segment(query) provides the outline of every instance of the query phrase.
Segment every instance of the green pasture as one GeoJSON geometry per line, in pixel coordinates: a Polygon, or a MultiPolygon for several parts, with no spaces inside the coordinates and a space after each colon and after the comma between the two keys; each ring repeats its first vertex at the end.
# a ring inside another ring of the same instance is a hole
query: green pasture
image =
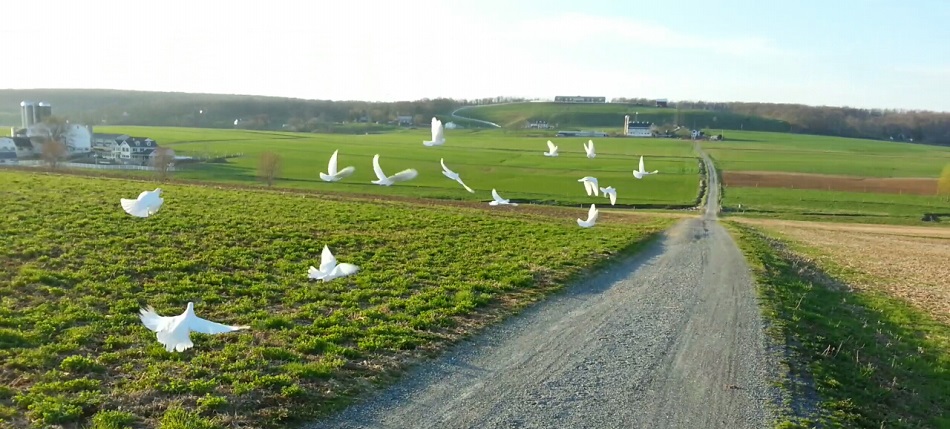
{"type": "Polygon", "coordinates": [[[935,225],[931,222],[921,222],[924,213],[937,213],[943,220],[936,225],[950,224],[950,204],[944,199],[934,196],[905,195],[792,189],[736,187],[730,187],[723,190],[722,201],[723,212],[728,215],[806,220],[826,220],[865,223],[920,224],[935,225]]]}
{"type": "Polygon", "coordinates": [[[160,427],[165,428],[296,427],[361,397],[376,386],[393,381],[407,365],[556,290],[621,254],[630,254],[672,221],[635,219],[603,213],[596,228],[580,229],[574,220],[587,211],[562,208],[557,216],[526,213],[523,207],[477,208],[436,207],[391,201],[362,201],[252,190],[220,190],[192,185],[162,184],[165,202],[160,212],[144,220],[123,213],[118,201],[153,186],[134,181],[0,170],[0,267],[0,427],[54,427],[77,428],[160,427]],[[168,353],[138,318],[139,308],[150,304],[162,315],[179,315],[191,300],[199,316],[222,323],[250,325],[249,330],[219,335],[192,334],[194,348],[182,353],[168,353]],[[308,266],[318,265],[322,246],[328,245],[339,261],[359,265],[358,274],[326,283],[307,280],[308,266]]]}
{"type": "MultiPolygon", "coordinates": [[[[583,128],[600,128],[607,132],[621,132],[624,115],[630,115],[632,120],[646,121],[661,124],[671,124],[675,121],[676,109],[632,105],[617,103],[584,104],[541,102],[527,102],[506,104],[477,106],[460,110],[457,115],[493,122],[507,128],[521,128],[526,121],[544,120],[562,129],[583,128]]],[[[679,125],[690,128],[722,127],[728,129],[752,129],[768,131],[784,132],[789,130],[789,125],[781,121],[752,116],[700,110],[680,110],[679,125]]]]}
{"type": "Polygon", "coordinates": [[[421,142],[430,138],[428,129],[407,130],[384,134],[353,135],[144,127],[99,127],[97,131],[146,136],[174,149],[178,155],[224,154],[243,153],[243,157],[230,159],[225,164],[204,163],[185,166],[173,174],[176,178],[247,184],[258,183],[259,154],[268,150],[282,155],[283,166],[275,186],[333,192],[389,195],[481,201],[490,201],[492,187],[503,197],[513,200],[574,205],[607,202],[603,197],[588,197],[578,179],[587,176],[598,177],[601,187],[612,186],[618,190],[618,205],[651,206],[690,206],[696,204],[699,190],[699,163],[690,142],[665,139],[601,138],[595,139],[596,159],[587,159],[582,145],[588,138],[522,137],[508,135],[502,131],[478,130],[446,130],[447,144],[439,147],[424,147],[421,142]],[[420,173],[416,179],[386,187],[369,183],[376,178],[371,167],[374,154],[379,154],[381,167],[388,176],[407,168],[414,168],[420,173]],[[354,175],[334,184],[319,180],[319,172],[325,172],[330,155],[338,149],[339,167],[356,166],[354,175]],[[477,192],[472,194],[441,174],[440,158],[477,192]],[[631,175],[641,155],[645,156],[647,170],[657,169],[661,173],[639,181],[631,175]],[[560,157],[552,158],[543,156],[549,139],[559,146],[560,157]]]}
{"type": "MultiPolygon", "coordinates": [[[[719,169],[725,171],[768,171],[842,175],[868,177],[916,177],[937,178],[945,164],[950,163],[950,147],[935,146],[896,142],[784,133],[751,132],[726,130],[723,136],[727,139],[721,142],[711,141],[702,143],[703,149],[713,157],[719,169]]],[[[718,129],[708,129],[708,133],[719,133],[718,129]]]]}

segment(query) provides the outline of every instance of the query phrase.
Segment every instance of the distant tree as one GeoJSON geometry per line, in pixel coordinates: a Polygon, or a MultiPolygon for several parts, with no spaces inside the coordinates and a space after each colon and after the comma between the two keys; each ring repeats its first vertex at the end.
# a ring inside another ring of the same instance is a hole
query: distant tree
{"type": "Polygon", "coordinates": [[[159,147],[159,148],[155,149],[152,156],[151,163],[154,168],[159,179],[163,181],[167,179],[168,177],[171,166],[174,162],[174,153],[172,149],[159,147]]]}
{"type": "Polygon", "coordinates": [[[943,169],[940,177],[938,183],[938,195],[944,196],[950,202],[950,164],[947,164],[943,169]]]}
{"type": "Polygon", "coordinates": [[[281,165],[281,156],[273,152],[265,152],[260,155],[259,177],[267,183],[268,187],[272,186],[274,180],[279,173],[281,165]]]}
{"type": "Polygon", "coordinates": [[[48,166],[52,169],[56,169],[61,161],[65,159],[68,153],[68,151],[64,143],[59,140],[47,140],[42,143],[41,150],[41,157],[48,166]]]}

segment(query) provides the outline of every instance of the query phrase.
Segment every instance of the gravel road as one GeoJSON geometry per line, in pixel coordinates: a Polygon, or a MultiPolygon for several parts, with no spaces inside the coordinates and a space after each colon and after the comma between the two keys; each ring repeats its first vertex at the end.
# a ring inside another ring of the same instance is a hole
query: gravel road
{"type": "Polygon", "coordinates": [[[311,428],[769,428],[779,393],[770,383],[778,361],[768,350],[749,270],[737,246],[716,220],[719,187],[713,165],[706,157],[710,180],[708,206],[702,217],[682,220],[648,249],[494,327],[447,352],[443,357],[410,371],[400,383],[382,391],[311,428]]]}

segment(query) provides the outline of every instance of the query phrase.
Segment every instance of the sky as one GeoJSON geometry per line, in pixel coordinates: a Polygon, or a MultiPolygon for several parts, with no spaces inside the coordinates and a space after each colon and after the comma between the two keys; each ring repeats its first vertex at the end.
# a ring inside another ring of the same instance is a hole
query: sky
{"type": "Polygon", "coordinates": [[[387,101],[445,97],[467,99],[501,96],[552,98],[557,95],[662,98],[681,100],[772,102],[818,105],[950,111],[950,0],[799,0],[787,2],[724,0],[609,1],[599,0],[407,0],[397,1],[173,0],[151,1],[88,0],[57,3],[19,1],[6,6],[0,33],[8,46],[6,67],[0,74],[1,88],[97,88],[284,96],[311,99],[387,101]]]}

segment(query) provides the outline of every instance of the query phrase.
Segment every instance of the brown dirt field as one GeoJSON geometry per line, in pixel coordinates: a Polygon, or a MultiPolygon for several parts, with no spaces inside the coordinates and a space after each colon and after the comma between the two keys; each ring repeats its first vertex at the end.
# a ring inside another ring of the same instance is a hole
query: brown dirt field
{"type": "Polygon", "coordinates": [[[904,300],[925,311],[939,321],[950,324],[950,228],[939,228],[875,225],[857,225],[741,219],[740,222],[752,224],[776,231],[791,239],[816,249],[840,265],[871,276],[873,279],[861,280],[862,284],[851,284],[857,289],[868,289],[879,290],[904,300]]]}
{"type": "Polygon", "coordinates": [[[724,171],[722,175],[724,186],[786,188],[878,193],[924,195],[937,195],[937,179],[927,178],[873,178],[797,173],[742,171],[724,171]]]}

